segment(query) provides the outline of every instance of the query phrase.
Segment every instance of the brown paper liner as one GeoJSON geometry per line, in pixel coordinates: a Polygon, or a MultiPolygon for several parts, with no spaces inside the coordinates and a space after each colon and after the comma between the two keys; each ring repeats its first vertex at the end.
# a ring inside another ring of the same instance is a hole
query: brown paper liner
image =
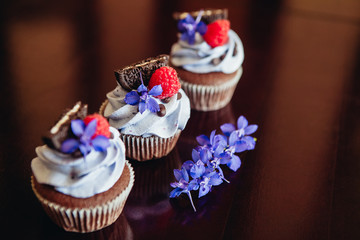
{"type": "Polygon", "coordinates": [[[168,138],[162,138],[157,136],[145,137],[129,135],[120,133],[120,139],[124,142],[126,150],[126,156],[129,158],[140,161],[143,161],[160,158],[167,155],[175,146],[181,133],[179,128],[173,136],[168,138]]]}
{"type": "Polygon", "coordinates": [[[191,108],[200,111],[213,111],[222,108],[227,105],[230,101],[233,95],[238,82],[242,74],[242,67],[237,71],[239,71],[235,77],[229,81],[225,82],[221,85],[211,86],[200,85],[189,83],[180,79],[181,86],[189,98],[191,104],[191,108]]]}
{"type": "MultiPolygon", "coordinates": [[[[168,138],[162,138],[157,136],[145,137],[124,134],[120,133],[120,139],[124,142],[126,149],[126,156],[129,158],[140,161],[145,161],[153,159],[157,159],[167,155],[175,146],[178,139],[181,133],[179,128],[174,135],[168,138]]],[[[101,105],[99,110],[99,114],[104,115],[105,108],[108,103],[107,98],[101,105]]]]}
{"type": "Polygon", "coordinates": [[[127,160],[126,165],[130,171],[130,178],[129,185],[117,196],[113,199],[103,204],[88,208],[68,208],[49,201],[41,196],[36,190],[33,177],[31,177],[31,182],[32,188],[36,196],[39,200],[48,216],[58,225],[67,231],[84,233],[99,230],[115,222],[120,215],[122,211],[128,196],[134,184],[135,177],[133,169],[127,160]]]}

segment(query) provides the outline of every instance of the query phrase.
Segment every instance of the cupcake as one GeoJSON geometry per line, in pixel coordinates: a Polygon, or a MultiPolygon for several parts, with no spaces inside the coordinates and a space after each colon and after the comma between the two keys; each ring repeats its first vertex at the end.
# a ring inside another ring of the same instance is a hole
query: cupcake
{"type": "Polygon", "coordinates": [[[78,232],[92,232],[103,228],[115,222],[121,213],[127,198],[134,184],[134,173],[132,168],[125,158],[125,147],[116,129],[111,127],[105,118],[98,114],[87,115],[87,106],[78,101],[74,107],[66,112],[43,139],[46,144],[36,148],[37,157],[32,160],[31,165],[33,175],[31,176],[32,189],[46,212],[55,223],[67,231],[78,232]]]}
{"type": "Polygon", "coordinates": [[[182,87],[190,99],[191,104],[191,108],[201,111],[210,111],[220,109],[229,103],[232,97],[238,82],[242,74],[242,65],[244,58],[243,46],[239,37],[234,31],[230,29],[230,23],[227,19],[228,15],[227,9],[215,9],[211,10],[204,10],[192,12],[175,13],[174,18],[178,20],[179,40],[171,47],[170,64],[178,73],[182,87]]]}
{"type": "Polygon", "coordinates": [[[190,104],[189,99],[181,87],[176,71],[168,65],[169,55],[159,55],[159,56],[146,59],[115,71],[115,74],[118,86],[112,91],[107,94],[107,98],[100,108],[100,113],[107,118],[111,126],[119,130],[121,139],[124,141],[126,148],[126,156],[134,160],[143,161],[159,158],[167,155],[174,147],[190,116],[190,104]]]}

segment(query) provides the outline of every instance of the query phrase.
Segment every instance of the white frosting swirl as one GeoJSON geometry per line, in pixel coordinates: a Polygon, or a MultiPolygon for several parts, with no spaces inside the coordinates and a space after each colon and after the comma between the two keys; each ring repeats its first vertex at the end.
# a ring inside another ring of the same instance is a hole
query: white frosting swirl
{"type": "Polygon", "coordinates": [[[108,118],[110,125],[118,129],[121,133],[131,135],[146,137],[154,135],[163,138],[168,138],[174,135],[178,129],[184,129],[190,116],[190,102],[184,91],[181,88],[179,91],[182,95],[181,99],[177,100],[177,94],[171,97],[169,103],[162,103],[160,99],[154,98],[158,104],[163,104],[166,109],[166,115],[162,117],[159,116],[155,113],[153,113],[147,110],[141,114],[138,110],[138,105],[130,105],[125,103],[124,98],[128,92],[118,85],[113,91],[108,93],[107,97],[109,101],[104,111],[104,116],[108,118]]]}
{"type": "Polygon", "coordinates": [[[171,62],[174,66],[179,67],[191,72],[198,73],[221,72],[228,74],[232,73],[239,69],[243,62],[244,58],[244,52],[243,45],[239,37],[232,29],[228,31],[229,41],[224,45],[213,48],[204,41],[198,33],[196,35],[196,41],[194,45],[191,45],[185,41],[180,40],[172,46],[171,53],[171,62]],[[219,58],[224,55],[226,57],[218,64],[214,65],[213,60],[219,58]],[[235,57],[233,55],[234,51],[236,51],[235,57]]]}
{"type": "Polygon", "coordinates": [[[53,186],[58,192],[78,198],[87,198],[99,193],[106,191],[112,187],[120,177],[123,171],[125,163],[125,148],[124,144],[119,137],[119,132],[114,128],[110,127],[110,131],[114,137],[110,139],[110,145],[105,152],[101,152],[93,150],[85,157],[74,158],[70,155],[61,153],[52,149],[45,145],[36,148],[37,157],[32,160],[31,165],[32,171],[37,181],[42,184],[47,184],[53,186]]]}

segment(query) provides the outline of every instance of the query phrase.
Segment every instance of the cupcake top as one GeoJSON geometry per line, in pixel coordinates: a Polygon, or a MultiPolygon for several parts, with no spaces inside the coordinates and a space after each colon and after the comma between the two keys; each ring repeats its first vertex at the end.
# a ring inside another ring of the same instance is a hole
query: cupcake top
{"type": "Polygon", "coordinates": [[[87,115],[87,106],[78,102],[72,109],[68,110],[52,128],[44,139],[45,145],[36,148],[37,157],[32,160],[31,165],[32,171],[37,181],[42,184],[46,184],[54,187],[58,192],[78,198],[87,198],[106,191],[111,188],[120,177],[124,168],[125,162],[125,147],[122,141],[120,140],[118,131],[110,126],[106,119],[98,114],[87,115]]]}
{"type": "Polygon", "coordinates": [[[230,23],[227,19],[227,9],[216,9],[214,10],[203,10],[195,12],[186,13],[175,13],[174,18],[178,21],[179,39],[177,43],[173,44],[171,51],[171,64],[176,67],[180,67],[188,71],[196,73],[222,72],[226,74],[233,73],[241,67],[244,59],[244,52],[242,42],[236,33],[230,29],[230,23]]]}
{"type": "Polygon", "coordinates": [[[131,65],[115,71],[118,83],[118,86],[112,91],[107,94],[108,103],[105,107],[103,115],[108,118],[110,125],[116,128],[123,134],[146,137],[155,135],[159,137],[166,138],[173,136],[178,129],[184,129],[190,116],[190,102],[184,91],[180,89],[180,83],[175,70],[168,66],[168,55],[160,55],[131,65]]]}

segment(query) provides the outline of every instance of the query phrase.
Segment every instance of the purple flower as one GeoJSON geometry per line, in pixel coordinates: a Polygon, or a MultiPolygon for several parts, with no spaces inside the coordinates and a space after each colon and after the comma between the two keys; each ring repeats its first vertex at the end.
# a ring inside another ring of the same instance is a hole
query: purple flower
{"type": "Polygon", "coordinates": [[[139,104],[139,110],[141,114],[147,109],[151,112],[155,113],[159,111],[160,109],[159,105],[153,97],[161,95],[163,90],[162,89],[161,85],[157,85],[153,87],[149,92],[147,88],[143,83],[142,76],[141,72],[140,71],[140,76],[142,84],[138,87],[136,91],[134,90],[126,94],[124,101],[128,104],[131,105],[135,105],[139,104]]]}
{"type": "Polygon", "coordinates": [[[189,183],[189,175],[187,171],[183,166],[181,170],[175,169],[174,170],[174,175],[177,181],[178,182],[171,183],[170,185],[174,188],[173,192],[172,190],[169,197],[172,198],[177,197],[181,194],[183,193],[187,194],[190,200],[192,206],[195,212],[196,212],[196,209],[193,202],[190,191],[194,189],[195,188],[193,182],[191,183],[189,183]]]}
{"type": "Polygon", "coordinates": [[[199,183],[199,198],[205,195],[211,191],[212,186],[216,186],[221,184],[223,181],[221,177],[214,171],[211,172],[203,176],[202,177],[200,182],[199,183]]]}
{"type": "Polygon", "coordinates": [[[249,135],[253,133],[257,130],[258,126],[256,124],[250,125],[248,125],[248,121],[247,120],[244,116],[240,116],[237,121],[237,130],[236,127],[232,124],[228,123],[221,125],[221,129],[224,134],[229,137],[229,144],[233,146],[236,145],[236,152],[241,152],[247,150],[251,150],[255,148],[255,139],[249,135]],[[236,143],[236,142],[240,142],[241,143],[236,143]]]}
{"type": "Polygon", "coordinates": [[[196,19],[196,20],[189,14],[183,19],[179,21],[177,26],[179,31],[181,32],[181,36],[180,39],[184,41],[186,41],[191,45],[195,43],[195,38],[196,32],[200,33],[201,35],[205,34],[207,30],[207,26],[204,22],[200,21],[201,17],[203,13],[203,10],[201,10],[198,15],[196,19]]]}
{"type": "Polygon", "coordinates": [[[216,135],[216,130],[213,130],[210,135],[210,137],[208,137],[205,135],[200,135],[196,137],[197,142],[199,143],[201,148],[206,148],[212,151],[213,152],[217,148],[220,146],[226,147],[225,146],[227,145],[227,141],[225,136],[221,135],[220,134],[216,135]]]}
{"type": "Polygon", "coordinates": [[[92,139],[92,138],[96,131],[97,123],[96,119],[92,120],[86,127],[83,120],[77,119],[71,121],[71,129],[74,134],[77,138],[75,139],[71,138],[64,141],[61,146],[61,150],[63,153],[70,154],[75,152],[78,148],[84,157],[93,149],[97,151],[105,151],[110,145],[109,139],[103,135],[99,135],[92,139]]]}

